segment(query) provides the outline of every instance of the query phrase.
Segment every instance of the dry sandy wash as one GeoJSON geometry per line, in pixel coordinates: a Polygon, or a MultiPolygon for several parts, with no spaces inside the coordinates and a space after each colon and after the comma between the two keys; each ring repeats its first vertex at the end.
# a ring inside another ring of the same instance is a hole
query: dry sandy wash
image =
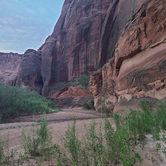
{"type": "MultiPolygon", "coordinates": [[[[47,114],[47,118],[49,122],[49,126],[51,130],[53,138],[53,143],[58,143],[61,138],[62,135],[64,135],[68,128],[68,124],[72,124],[72,118],[75,117],[78,119],[76,123],[76,127],[78,132],[78,136],[81,137],[85,131],[84,125],[85,123],[87,127],[92,121],[93,118],[97,124],[98,123],[104,122],[104,118],[101,118],[95,111],[91,111],[83,110],[79,108],[76,108],[72,109],[66,109],[62,112],[47,114]]],[[[15,148],[17,148],[18,153],[17,154],[17,158],[19,155],[19,153],[23,151],[20,146],[22,144],[20,143],[21,137],[22,127],[24,127],[26,131],[30,131],[31,125],[35,123],[39,123],[38,121],[40,121],[43,115],[38,115],[34,117],[32,116],[23,116],[13,120],[14,121],[18,121],[16,122],[8,123],[4,124],[0,124],[0,128],[2,136],[7,134],[9,131],[9,145],[10,149],[15,148]],[[36,121],[38,122],[33,122],[33,119],[38,120],[36,121]]],[[[164,155],[162,154],[159,155],[155,150],[155,144],[152,140],[150,136],[147,136],[146,140],[146,144],[143,150],[140,148],[135,149],[136,152],[141,152],[141,155],[144,160],[142,166],[165,166],[166,164],[166,160],[164,155]],[[152,164],[152,158],[154,158],[154,162],[152,164]],[[164,160],[161,164],[160,159],[164,160]]],[[[31,166],[37,166],[37,164],[32,160],[31,166]]],[[[114,125],[112,120],[113,119],[109,118],[107,119],[114,125]]],[[[118,166],[122,166],[120,163],[118,166]]]]}

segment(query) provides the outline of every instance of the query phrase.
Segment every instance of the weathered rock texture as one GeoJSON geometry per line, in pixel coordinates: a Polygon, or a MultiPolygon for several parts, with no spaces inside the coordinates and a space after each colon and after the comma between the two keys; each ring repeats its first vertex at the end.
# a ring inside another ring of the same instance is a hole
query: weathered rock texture
{"type": "Polygon", "coordinates": [[[3,83],[7,83],[8,78],[12,75],[19,65],[22,59],[23,55],[22,55],[15,53],[0,53],[0,82],[3,83]]]}
{"type": "MultiPolygon", "coordinates": [[[[123,12],[124,8],[121,7],[119,11],[116,15],[116,20],[123,15],[127,18],[127,13],[133,13],[131,18],[130,16],[127,21],[122,32],[116,43],[114,56],[104,65],[100,71],[96,72],[91,76],[90,85],[91,92],[93,93],[95,99],[95,103],[96,107],[100,105],[101,101],[101,96],[108,96],[106,101],[108,101],[113,104],[121,103],[121,100],[125,99],[128,101],[133,99],[131,98],[140,98],[149,97],[158,99],[162,99],[166,97],[166,41],[166,1],[162,0],[154,1],[155,0],[144,1],[139,0],[137,1],[131,1],[133,8],[128,8],[128,11],[125,15],[123,12]],[[134,12],[133,9],[138,9],[134,12]]],[[[121,5],[129,1],[125,0],[121,5]]]]}
{"type": "Polygon", "coordinates": [[[28,49],[23,55],[22,55],[10,53],[9,54],[5,53],[1,53],[0,56],[1,60],[0,67],[0,82],[3,83],[8,84],[12,86],[18,85],[21,86],[29,86],[29,90],[33,90],[38,91],[41,95],[43,84],[43,82],[41,76],[41,57],[39,53],[37,51],[28,49]]]}
{"type": "Polygon", "coordinates": [[[106,59],[99,60],[99,57],[103,57],[107,55],[102,51],[106,49],[107,38],[110,32],[106,30],[108,29],[112,23],[113,19],[111,16],[114,12],[119,1],[105,0],[86,0],[82,1],[78,0],[66,0],[63,7],[61,15],[57,23],[51,36],[48,37],[46,41],[39,50],[42,52],[42,69],[41,71],[44,84],[43,91],[43,95],[47,95],[49,90],[48,89],[51,85],[53,83],[65,82],[81,76],[82,72],[88,74],[93,71],[94,71],[100,67],[104,64],[106,59]]]}
{"type": "Polygon", "coordinates": [[[75,86],[71,86],[63,88],[57,91],[48,97],[53,101],[55,105],[62,108],[65,107],[77,107],[81,106],[86,102],[92,100],[93,100],[93,96],[87,92],[83,89],[81,89],[83,88],[79,85],[75,86]]]}
{"type": "Polygon", "coordinates": [[[22,60],[18,68],[17,76],[12,80],[10,80],[9,84],[14,85],[12,84],[23,86],[29,86],[29,90],[34,90],[40,93],[40,94],[42,93],[43,81],[41,75],[41,55],[37,51],[29,49],[25,52],[22,60]]]}
{"type": "Polygon", "coordinates": [[[7,83],[14,85],[17,84],[24,86],[29,85],[30,89],[39,91],[45,96],[53,95],[55,100],[59,98],[56,95],[58,90],[62,91],[64,97],[67,91],[69,95],[69,90],[59,89],[52,94],[52,88],[63,82],[68,82],[84,74],[91,74],[90,86],[90,90],[94,98],[96,108],[100,105],[102,96],[107,96],[107,100],[114,105],[124,99],[128,101],[134,97],[138,98],[146,96],[159,99],[166,97],[165,93],[166,71],[166,24],[166,0],[66,0],[63,7],[61,15],[55,27],[53,32],[46,40],[44,44],[40,47],[38,51],[29,51],[24,53],[24,58],[16,69],[13,76],[7,83]],[[93,73],[93,71],[98,71],[93,73]]]}

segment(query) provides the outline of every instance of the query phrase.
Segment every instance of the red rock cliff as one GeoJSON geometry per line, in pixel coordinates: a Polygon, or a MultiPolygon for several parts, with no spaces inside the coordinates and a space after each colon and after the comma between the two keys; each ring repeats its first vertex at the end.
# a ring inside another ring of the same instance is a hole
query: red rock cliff
{"type": "MultiPolygon", "coordinates": [[[[113,104],[120,103],[124,99],[128,101],[135,97],[139,98],[143,96],[151,97],[161,99],[165,98],[165,82],[166,74],[165,70],[166,46],[165,42],[166,28],[166,0],[107,0],[66,0],[63,7],[61,15],[56,25],[52,34],[48,37],[43,45],[37,51],[26,52],[24,56],[30,55],[21,62],[17,76],[11,84],[30,85],[30,88],[39,91],[45,96],[49,95],[50,91],[60,83],[65,82],[69,82],[75,78],[80,77],[82,73],[90,74],[94,71],[99,70],[91,75],[90,86],[90,90],[94,97],[96,108],[101,102],[101,97],[106,95],[109,102],[113,104]],[[30,69],[25,64],[30,64],[30,69]]],[[[62,87],[63,91],[66,87],[62,87]]]]}
{"type": "Polygon", "coordinates": [[[56,83],[69,81],[75,78],[80,77],[82,73],[90,74],[90,72],[94,71],[100,67],[106,62],[108,42],[108,37],[110,34],[111,26],[114,20],[113,15],[115,11],[119,1],[117,0],[86,0],[82,1],[76,0],[66,0],[63,7],[61,15],[57,23],[51,36],[48,37],[46,41],[39,50],[42,52],[42,70],[41,68],[42,77],[44,81],[43,94],[46,95],[48,94],[48,89],[51,85],[56,83]]]}
{"type": "MultiPolygon", "coordinates": [[[[132,17],[128,21],[124,27],[120,32],[121,34],[116,43],[115,48],[114,56],[102,67],[102,70],[95,73],[91,76],[90,85],[90,89],[93,94],[95,101],[96,108],[100,105],[102,96],[107,96],[107,102],[117,105],[114,110],[123,108],[118,106],[128,105],[132,104],[131,100],[135,101],[136,98],[155,98],[161,100],[166,97],[166,67],[165,69],[166,61],[166,0],[160,0],[159,1],[151,0],[147,1],[143,0],[133,1],[132,8],[127,11],[132,13],[132,17]],[[137,9],[134,13],[133,10],[136,7],[137,9]]],[[[128,1],[123,1],[119,11],[116,15],[116,19],[121,15],[121,11],[126,18],[126,16],[123,12],[124,9],[122,5],[128,1]]]]}

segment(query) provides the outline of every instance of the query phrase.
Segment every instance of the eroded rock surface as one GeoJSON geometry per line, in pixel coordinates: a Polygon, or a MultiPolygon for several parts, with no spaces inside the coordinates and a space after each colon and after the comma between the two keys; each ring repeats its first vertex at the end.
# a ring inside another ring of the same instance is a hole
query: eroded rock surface
{"type": "MultiPolygon", "coordinates": [[[[12,85],[29,86],[31,90],[36,90],[44,96],[50,96],[53,88],[64,82],[69,82],[74,79],[80,77],[83,73],[91,75],[90,84],[90,90],[94,97],[96,109],[101,103],[101,97],[106,96],[106,102],[115,105],[125,98],[128,102],[133,98],[149,97],[158,99],[162,99],[166,97],[165,93],[166,77],[166,18],[166,0],[88,0],[66,0],[63,7],[61,15],[56,25],[52,34],[48,37],[43,45],[36,51],[32,51],[25,52],[23,59],[8,80],[7,83],[12,85]]],[[[72,98],[71,90],[78,92],[76,86],[67,86],[56,90],[54,94],[61,94],[57,97],[54,97],[59,103],[67,98],[72,98]]]]}
{"type": "Polygon", "coordinates": [[[40,93],[41,95],[42,91],[43,83],[41,76],[41,56],[37,51],[29,49],[23,55],[15,54],[11,54],[13,53],[8,54],[4,53],[5,54],[0,54],[2,59],[1,63],[0,64],[0,72],[2,72],[2,74],[0,78],[0,82],[13,86],[19,85],[20,87],[29,86],[29,90],[34,90],[40,93]]]}
{"type": "Polygon", "coordinates": [[[54,103],[57,106],[62,108],[69,107],[78,107],[82,106],[85,102],[87,102],[91,100],[93,100],[93,96],[86,90],[80,85],[76,85],[78,86],[71,86],[63,88],[62,88],[59,90],[55,91],[55,93],[50,94],[49,97],[54,103]]]}
{"type": "Polygon", "coordinates": [[[100,79],[101,85],[100,89],[95,89],[96,84],[93,81],[97,79],[95,74],[91,75],[90,88],[95,99],[95,103],[96,107],[100,105],[101,101],[101,96],[107,95],[107,100],[113,104],[119,103],[121,100],[125,99],[129,101],[136,97],[137,98],[149,97],[154,98],[161,100],[166,97],[165,93],[166,89],[166,71],[165,67],[166,63],[166,19],[165,21],[166,13],[166,1],[162,0],[156,1],[138,1],[138,3],[142,4],[136,13],[133,14],[132,20],[129,21],[125,28],[122,32],[116,44],[114,57],[109,60],[102,68],[102,73],[101,71],[102,78],[100,79]],[[96,94],[97,90],[99,92],[96,94]]]}
{"type": "Polygon", "coordinates": [[[46,95],[48,94],[48,87],[51,87],[51,83],[56,83],[69,81],[75,78],[80,77],[82,73],[89,74],[97,69],[105,63],[105,59],[100,60],[102,56],[106,54],[102,52],[108,44],[105,40],[108,36],[107,28],[112,28],[108,26],[110,26],[114,19],[111,16],[114,12],[118,3],[118,0],[86,0],[82,1],[76,0],[66,0],[63,7],[61,15],[57,23],[51,36],[48,37],[46,41],[39,50],[42,52],[42,77],[44,81],[43,94],[46,95]]]}
{"type": "Polygon", "coordinates": [[[0,82],[3,83],[7,83],[7,79],[11,76],[19,65],[22,59],[23,55],[15,53],[0,53],[0,82]]]}
{"type": "Polygon", "coordinates": [[[22,60],[19,66],[17,76],[14,81],[13,83],[13,80],[10,80],[9,84],[13,84],[22,86],[29,86],[29,90],[33,90],[38,92],[38,93],[42,94],[43,81],[41,75],[41,57],[40,53],[34,50],[30,49],[25,52],[22,60]]]}

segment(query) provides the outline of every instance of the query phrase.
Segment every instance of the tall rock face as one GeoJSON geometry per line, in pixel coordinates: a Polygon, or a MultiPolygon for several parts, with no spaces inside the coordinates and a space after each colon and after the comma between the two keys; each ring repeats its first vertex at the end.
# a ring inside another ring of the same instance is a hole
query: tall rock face
{"type": "Polygon", "coordinates": [[[29,86],[29,90],[34,90],[41,94],[42,92],[43,82],[41,76],[41,56],[37,51],[29,49],[23,55],[11,53],[0,53],[0,82],[3,83],[13,86],[14,86],[18,85],[23,87],[25,86],[29,86]]]}
{"type": "MultiPolygon", "coordinates": [[[[132,16],[125,25],[123,30],[116,43],[114,56],[101,68],[103,69],[96,72],[91,75],[90,85],[90,89],[94,97],[96,108],[100,105],[102,96],[107,96],[106,102],[115,105],[114,110],[122,109],[122,106],[127,105],[132,106],[133,103],[137,103],[135,99],[146,98],[155,98],[161,100],[166,97],[166,41],[166,1],[162,0],[157,1],[153,0],[145,1],[146,0],[134,1],[133,6],[130,10],[129,8],[127,12],[132,14],[132,16]],[[138,9],[132,13],[132,11],[134,8],[138,9]]],[[[124,9],[122,5],[117,16],[117,20],[123,13],[126,18],[126,16],[123,12],[124,9]]],[[[121,5],[129,1],[125,0],[121,5]]]]}
{"type": "Polygon", "coordinates": [[[0,82],[3,83],[7,83],[8,81],[8,79],[10,79],[12,75],[19,65],[22,59],[23,55],[15,53],[0,53],[0,82]]]}
{"type": "Polygon", "coordinates": [[[23,86],[29,86],[29,90],[33,90],[39,92],[37,93],[42,94],[43,81],[41,75],[41,54],[34,50],[30,49],[25,52],[22,60],[18,67],[17,75],[14,80],[10,80],[9,84],[14,85],[12,84],[23,86]]]}
{"type": "Polygon", "coordinates": [[[48,37],[43,45],[37,51],[31,50],[25,53],[22,60],[12,76],[8,81],[8,84],[25,86],[29,85],[32,90],[36,90],[46,96],[55,96],[60,93],[61,99],[70,91],[77,92],[76,88],[68,88],[58,85],[69,85],[65,83],[79,77],[84,73],[90,75],[91,73],[90,85],[90,90],[94,97],[96,109],[101,103],[101,97],[106,96],[108,102],[113,105],[117,105],[122,103],[126,103],[134,98],[149,97],[159,99],[166,97],[165,89],[166,75],[165,67],[166,53],[166,0],[77,0],[65,0],[60,18],[55,26],[53,33],[48,37]],[[57,87],[61,87],[59,90],[57,87]]]}
{"type": "Polygon", "coordinates": [[[43,81],[44,79],[43,95],[47,95],[49,90],[48,87],[56,83],[69,81],[75,78],[80,77],[82,73],[89,74],[94,71],[100,67],[105,63],[105,59],[99,60],[100,57],[105,56],[105,51],[103,54],[102,50],[107,46],[105,45],[108,35],[111,32],[106,32],[112,23],[113,19],[111,16],[115,11],[118,1],[116,0],[86,0],[82,1],[78,0],[66,0],[63,7],[61,15],[57,23],[51,36],[48,37],[46,41],[39,50],[42,52],[42,70],[41,70],[43,81]]]}

